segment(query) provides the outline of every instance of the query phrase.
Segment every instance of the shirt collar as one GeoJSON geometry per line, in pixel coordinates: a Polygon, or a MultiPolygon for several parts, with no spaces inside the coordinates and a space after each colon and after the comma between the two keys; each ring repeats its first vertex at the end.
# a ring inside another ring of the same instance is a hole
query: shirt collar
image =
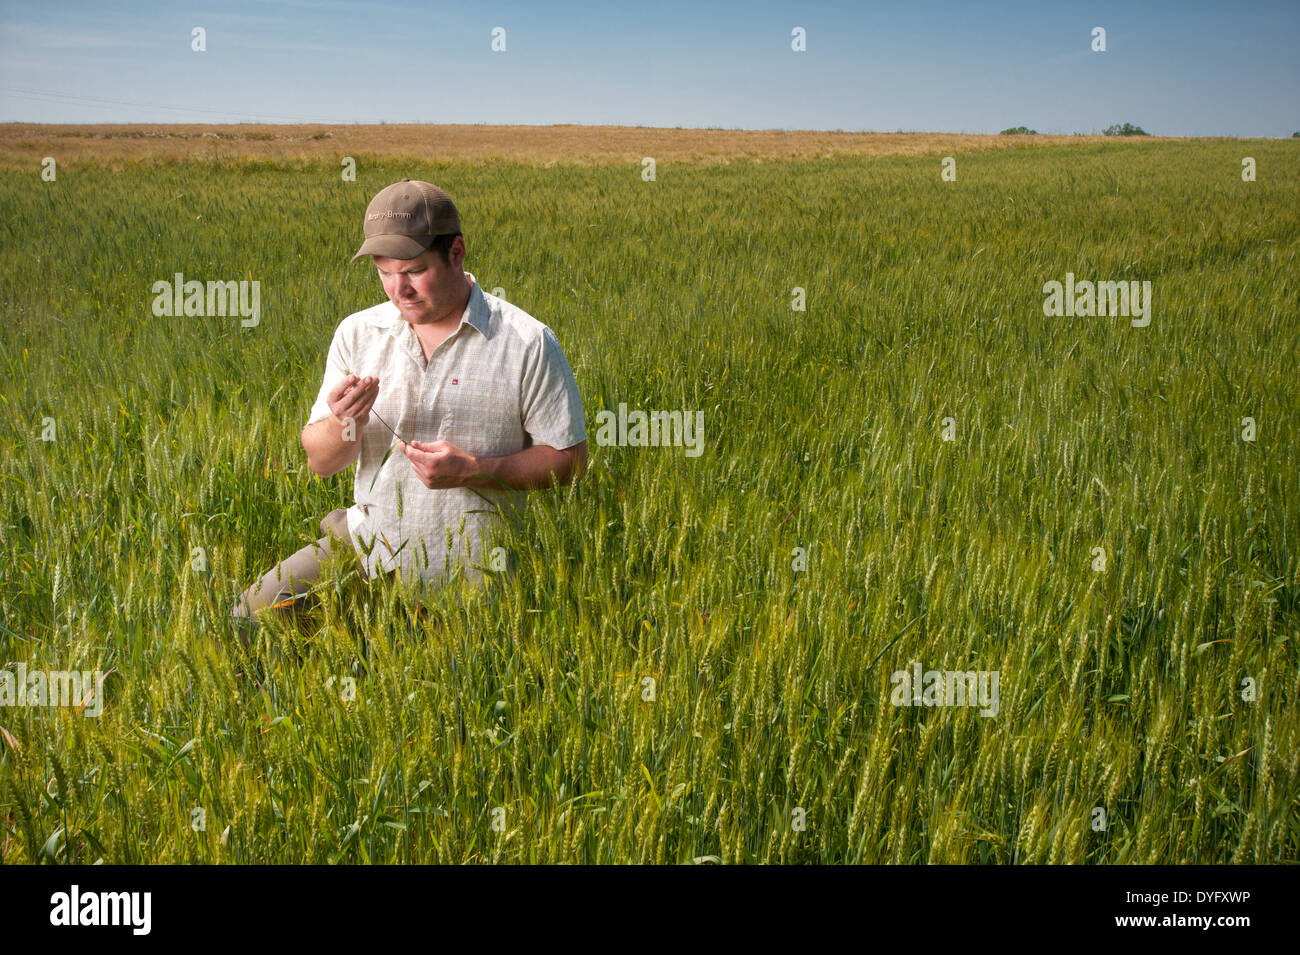
{"type": "MultiPolygon", "coordinates": [[[[491,310],[473,273],[465,272],[471,284],[470,294],[465,310],[453,335],[457,333],[464,324],[469,324],[487,338],[489,334],[491,310]]],[[[409,325],[401,316],[397,306],[390,301],[382,304],[375,309],[370,319],[371,324],[389,331],[400,333],[409,325]]]]}
{"type": "Polygon", "coordinates": [[[471,284],[470,295],[465,313],[462,317],[462,323],[468,322],[485,337],[489,336],[491,309],[485,299],[481,289],[472,273],[466,272],[471,284]]]}

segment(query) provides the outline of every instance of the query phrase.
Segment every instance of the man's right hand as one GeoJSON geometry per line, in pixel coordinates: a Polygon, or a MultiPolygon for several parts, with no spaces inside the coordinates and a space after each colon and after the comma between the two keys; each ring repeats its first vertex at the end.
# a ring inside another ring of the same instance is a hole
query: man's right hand
{"type": "Polygon", "coordinates": [[[341,426],[345,426],[347,419],[351,418],[359,429],[367,424],[370,411],[378,395],[378,379],[374,377],[359,378],[350,374],[335,385],[327,397],[327,402],[332,415],[341,426]]]}

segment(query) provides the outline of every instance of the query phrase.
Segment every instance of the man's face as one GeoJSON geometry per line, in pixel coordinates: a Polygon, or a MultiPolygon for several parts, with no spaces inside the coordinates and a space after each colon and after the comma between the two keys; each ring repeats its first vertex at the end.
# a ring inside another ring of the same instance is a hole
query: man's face
{"type": "Polygon", "coordinates": [[[455,244],[447,263],[434,251],[427,251],[415,259],[399,259],[381,256],[373,256],[374,263],[380,275],[385,292],[392,303],[398,307],[403,319],[413,325],[435,323],[453,318],[458,320],[463,311],[464,274],[458,263],[455,244]]]}

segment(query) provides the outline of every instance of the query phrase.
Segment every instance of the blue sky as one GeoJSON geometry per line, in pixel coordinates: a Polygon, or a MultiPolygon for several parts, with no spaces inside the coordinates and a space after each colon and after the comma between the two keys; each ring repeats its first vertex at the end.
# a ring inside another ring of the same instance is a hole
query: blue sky
{"type": "Polygon", "coordinates": [[[649,0],[639,3],[353,3],[307,0],[180,4],[0,2],[0,122],[409,122],[519,124],[563,123],[768,129],[908,130],[987,133],[1022,124],[1047,132],[1096,132],[1114,123],[1131,122],[1162,135],[1287,136],[1300,129],[1300,2],[1119,2],[1115,3],[833,2],[792,3],[649,0]],[[1107,52],[1092,52],[1091,30],[1106,28],[1107,52]],[[806,29],[807,51],[791,50],[791,30],[806,29]],[[206,30],[206,52],[191,50],[192,28],[206,30]],[[491,51],[493,28],[505,28],[506,52],[491,51]]]}

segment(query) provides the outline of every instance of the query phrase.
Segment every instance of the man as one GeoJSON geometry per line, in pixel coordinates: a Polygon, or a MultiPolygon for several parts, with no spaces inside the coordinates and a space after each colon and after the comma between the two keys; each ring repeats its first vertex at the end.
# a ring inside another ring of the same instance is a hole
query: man
{"type": "Polygon", "coordinates": [[[357,551],[367,578],[394,571],[402,578],[441,583],[457,570],[476,583],[484,576],[469,565],[484,562],[483,543],[502,514],[518,513],[525,491],[569,482],[586,471],[586,433],[580,391],[553,331],[511,303],[483,292],[472,274],[461,270],[466,251],[457,210],[448,194],[430,183],[405,179],[378,192],[366,209],[363,244],[351,261],[370,255],[389,301],[346,317],[337,328],[330,347],[323,382],[301,438],[312,471],[327,478],[357,462],[353,506],[332,512],[321,521],[322,538],[279,564],[239,598],[232,613],[246,633],[256,614],[268,607],[290,607],[320,576],[321,564],[331,556],[332,537],[357,551]]]}

